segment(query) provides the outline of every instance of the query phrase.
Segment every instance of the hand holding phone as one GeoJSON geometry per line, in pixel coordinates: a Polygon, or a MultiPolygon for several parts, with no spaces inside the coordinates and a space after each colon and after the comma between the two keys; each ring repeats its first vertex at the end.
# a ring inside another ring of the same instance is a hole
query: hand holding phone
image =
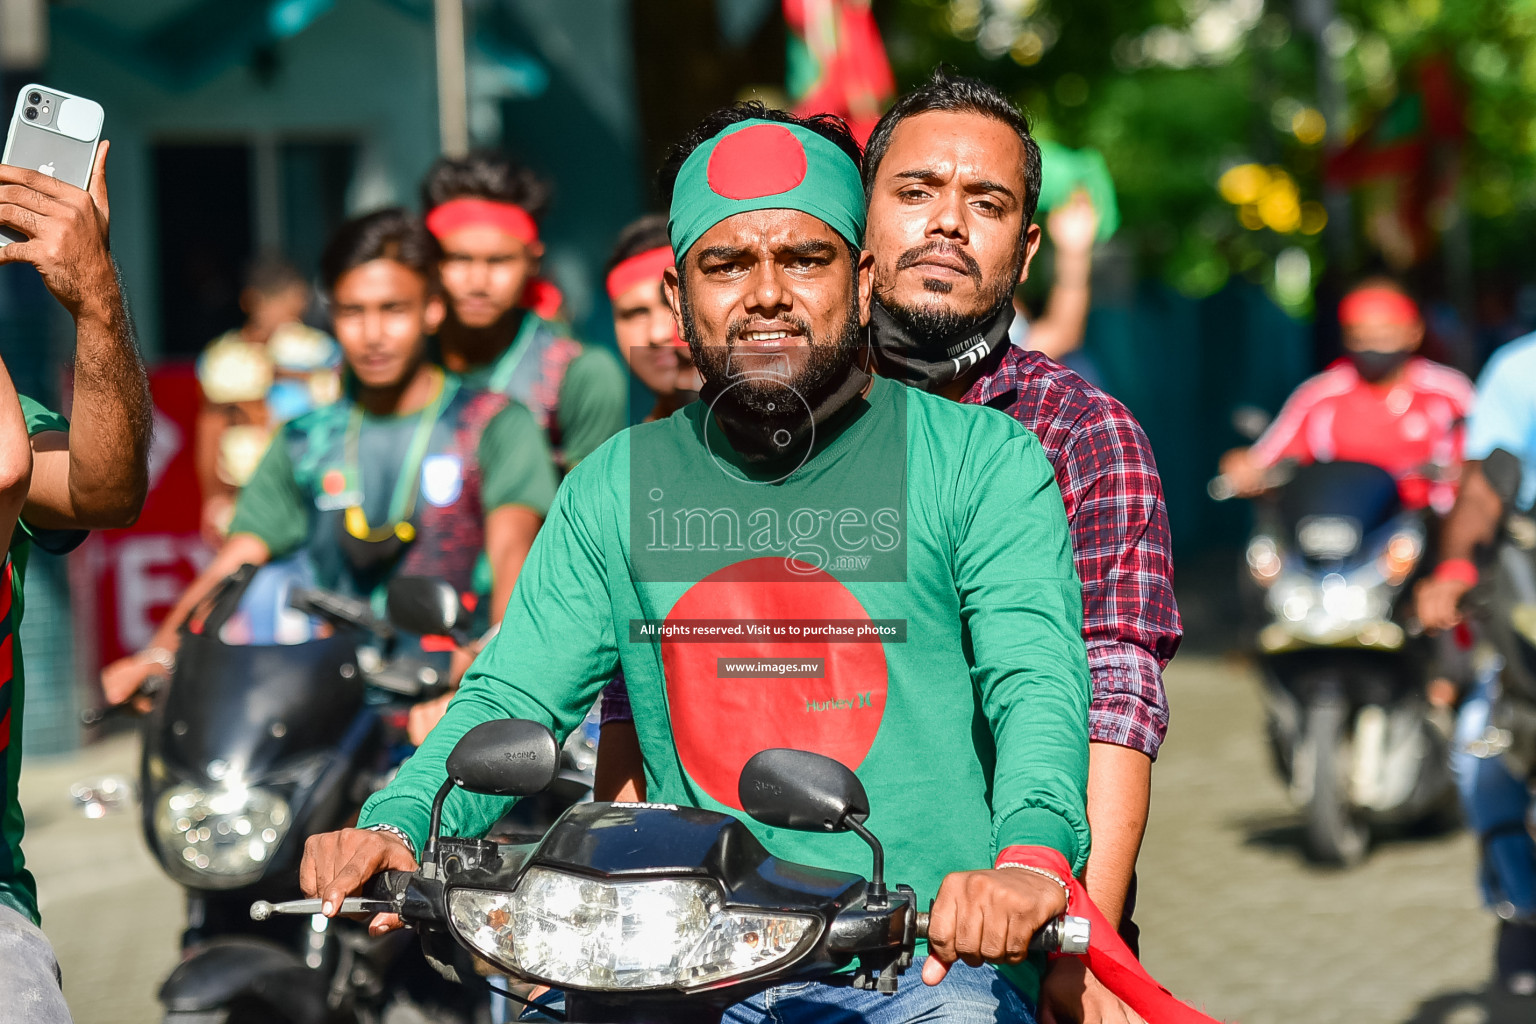
{"type": "Polygon", "coordinates": [[[115,271],[108,253],[109,210],[103,171],[108,143],[98,143],[103,118],[101,107],[92,101],[41,86],[29,85],[20,92],[0,169],[0,263],[27,262],[36,267],[50,291],[77,319],[83,312],[108,317],[117,299],[115,271]]]}

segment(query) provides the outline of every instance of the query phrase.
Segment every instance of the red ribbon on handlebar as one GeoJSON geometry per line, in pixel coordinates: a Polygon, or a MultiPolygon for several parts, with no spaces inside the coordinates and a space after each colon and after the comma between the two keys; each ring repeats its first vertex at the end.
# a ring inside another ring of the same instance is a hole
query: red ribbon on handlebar
{"type": "Polygon", "coordinates": [[[1067,882],[1069,888],[1068,913],[1090,921],[1090,944],[1087,954],[1076,954],[1103,985],[1149,1024],[1218,1024],[1215,1020],[1176,998],[1147,972],[1089,896],[1081,882],[1072,874],[1066,858],[1053,848],[1034,846],[1012,846],[1003,850],[995,863],[1026,865],[1051,872],[1067,882]]]}

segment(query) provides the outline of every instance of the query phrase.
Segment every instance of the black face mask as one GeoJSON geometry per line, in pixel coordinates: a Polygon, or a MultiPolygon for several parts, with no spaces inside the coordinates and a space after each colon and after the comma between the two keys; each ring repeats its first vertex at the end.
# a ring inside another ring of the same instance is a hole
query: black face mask
{"type": "Polygon", "coordinates": [[[872,304],[871,349],[875,364],[882,375],[928,392],[939,391],[976,366],[1001,347],[1009,344],[1009,330],[1016,314],[1010,294],[994,311],[935,336],[910,316],[888,310],[878,302],[872,304]]]}
{"type": "Polygon", "coordinates": [[[1370,383],[1376,383],[1389,376],[1403,365],[1413,354],[1409,351],[1395,351],[1364,350],[1347,352],[1347,356],[1361,378],[1370,383]]]}

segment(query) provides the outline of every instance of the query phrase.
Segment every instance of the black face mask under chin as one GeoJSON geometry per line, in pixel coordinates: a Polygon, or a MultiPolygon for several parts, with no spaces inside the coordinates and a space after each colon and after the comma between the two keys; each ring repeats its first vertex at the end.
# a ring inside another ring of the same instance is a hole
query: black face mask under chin
{"type": "Polygon", "coordinates": [[[871,348],[875,365],[881,375],[929,392],[940,391],[1009,342],[1008,333],[1016,312],[1010,294],[996,309],[980,318],[936,336],[924,331],[918,319],[889,310],[877,301],[872,305],[871,348]]]}
{"type": "Polygon", "coordinates": [[[1388,377],[1402,366],[1413,354],[1409,351],[1358,350],[1346,352],[1347,356],[1361,378],[1370,383],[1376,383],[1388,377]]]}

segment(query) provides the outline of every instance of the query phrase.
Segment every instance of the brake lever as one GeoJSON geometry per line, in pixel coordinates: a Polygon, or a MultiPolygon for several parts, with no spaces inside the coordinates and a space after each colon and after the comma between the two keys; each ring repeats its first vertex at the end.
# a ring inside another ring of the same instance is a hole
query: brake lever
{"type": "MultiPolygon", "coordinates": [[[[323,901],[319,899],[304,899],[273,903],[266,901],[255,901],[250,908],[251,920],[264,921],[275,915],[315,916],[323,913],[323,901]]],[[[364,914],[393,913],[398,909],[393,902],[359,897],[350,897],[343,899],[339,914],[364,914]]]]}

